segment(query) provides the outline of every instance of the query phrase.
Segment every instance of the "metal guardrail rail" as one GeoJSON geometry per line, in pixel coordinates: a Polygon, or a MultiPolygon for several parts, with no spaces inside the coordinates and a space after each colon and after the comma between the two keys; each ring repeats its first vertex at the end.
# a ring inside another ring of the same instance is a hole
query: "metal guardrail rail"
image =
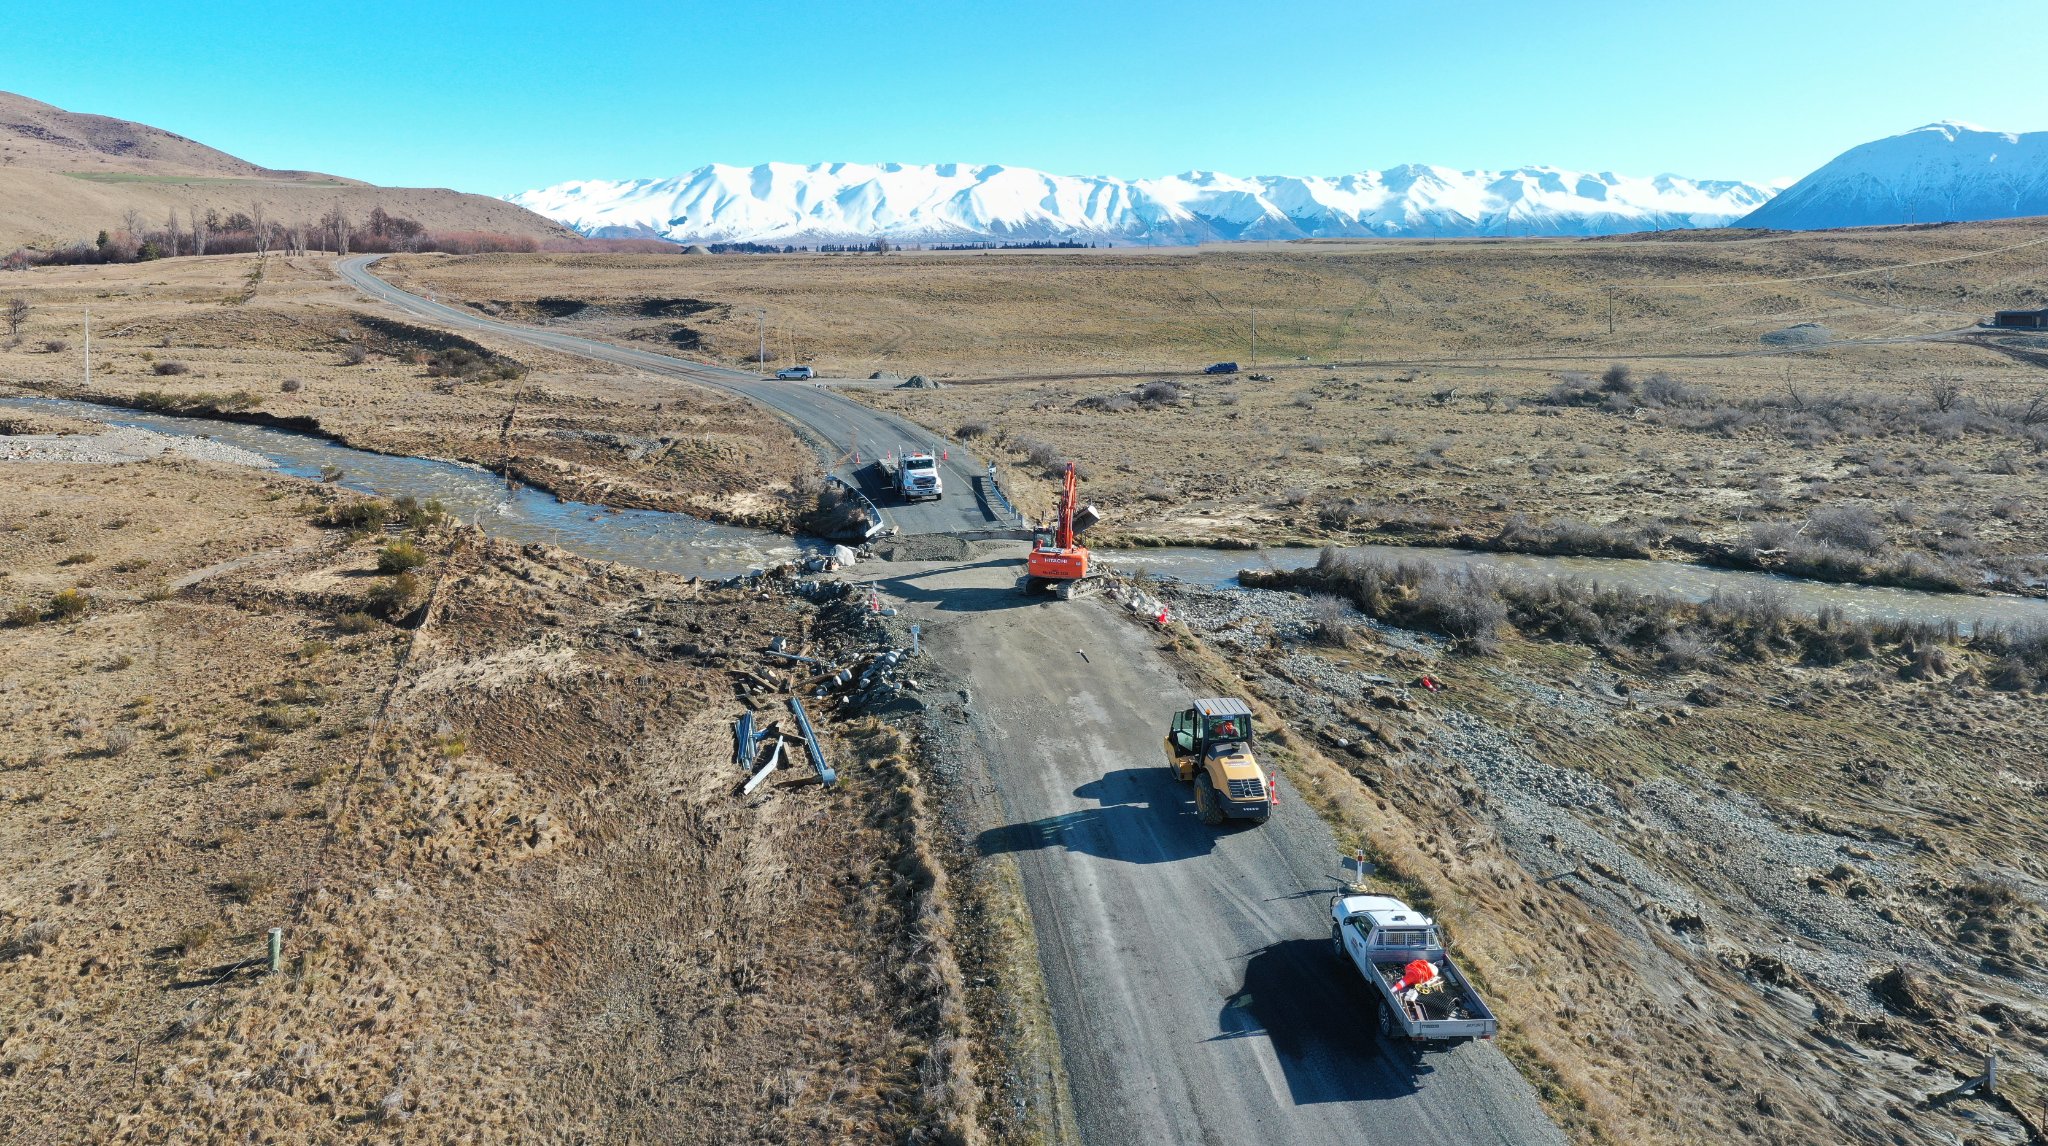
{"type": "Polygon", "coordinates": [[[990,463],[985,474],[977,476],[977,484],[984,494],[986,499],[994,502],[1015,521],[1022,523],[1022,516],[1010,501],[1001,488],[996,473],[994,465],[990,463]]]}
{"type": "Polygon", "coordinates": [[[864,535],[864,539],[871,539],[888,528],[887,522],[878,506],[853,483],[849,482],[835,474],[830,474],[829,480],[845,488],[862,502],[868,510],[873,522],[864,535]]]}

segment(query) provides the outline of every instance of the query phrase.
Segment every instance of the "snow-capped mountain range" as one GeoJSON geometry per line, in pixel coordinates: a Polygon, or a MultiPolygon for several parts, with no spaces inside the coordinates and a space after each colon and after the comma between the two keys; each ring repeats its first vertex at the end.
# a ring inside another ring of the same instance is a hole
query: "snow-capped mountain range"
{"type": "Polygon", "coordinates": [[[746,168],[713,164],[671,179],[571,182],[510,196],[510,201],[594,237],[652,237],[683,243],[754,242],[797,244],[871,241],[879,236],[900,243],[1043,240],[1175,245],[1214,240],[1386,236],[1580,235],[1726,225],[1767,201],[1773,189],[1736,181],[1692,180],[1669,175],[1639,178],[1531,166],[1504,171],[1461,171],[1419,164],[1334,177],[1239,177],[1208,171],[1144,180],[1065,176],[1001,165],[769,164],[746,168]]]}
{"type": "Polygon", "coordinates": [[[1740,221],[1739,225],[1799,230],[1853,226],[1977,220],[2048,214],[2048,132],[2012,133],[1994,131],[1946,120],[1855,147],[1790,186],[1740,221]]]}

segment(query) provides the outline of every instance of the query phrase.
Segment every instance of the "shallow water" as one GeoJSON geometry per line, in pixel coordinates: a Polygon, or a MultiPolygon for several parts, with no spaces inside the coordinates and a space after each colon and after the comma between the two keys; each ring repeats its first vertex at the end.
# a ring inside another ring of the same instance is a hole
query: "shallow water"
{"type": "MultiPolygon", "coordinates": [[[[69,400],[0,397],[0,408],[36,410],[175,435],[211,437],[256,452],[286,473],[318,479],[323,465],[341,469],[340,485],[381,496],[437,499],[454,515],[508,540],[549,542],[584,556],[670,572],[718,577],[736,575],[830,547],[828,542],[711,523],[680,513],[612,509],[564,500],[460,463],[370,453],[290,431],[211,419],[162,416],[69,400]]],[[[1676,562],[1484,553],[1440,548],[1369,545],[1349,548],[1395,560],[1480,569],[1522,579],[1584,579],[1612,587],[1702,601],[1717,595],[1773,595],[1791,610],[1811,614],[1831,606],[1859,620],[1954,621],[1966,630],[1989,624],[2048,624],[2048,601],[2004,595],[1972,596],[1830,583],[1676,562]]],[[[1296,569],[1316,562],[1317,549],[1214,550],[1198,548],[1097,551],[1097,557],[1116,571],[1140,570],[1214,587],[1235,588],[1240,569],[1296,569]]]]}
{"type": "Polygon", "coordinates": [[[544,541],[589,557],[677,573],[717,577],[735,575],[790,559],[830,544],[812,539],[799,540],[768,531],[719,525],[679,513],[615,509],[557,499],[550,494],[506,480],[479,467],[444,461],[377,454],[343,446],[307,434],[213,419],[163,416],[61,399],[0,397],[0,408],[33,410],[181,436],[204,435],[255,452],[288,474],[318,479],[324,465],[340,469],[342,486],[388,498],[409,494],[421,500],[436,499],[459,520],[478,523],[490,534],[521,542],[544,541]]]}

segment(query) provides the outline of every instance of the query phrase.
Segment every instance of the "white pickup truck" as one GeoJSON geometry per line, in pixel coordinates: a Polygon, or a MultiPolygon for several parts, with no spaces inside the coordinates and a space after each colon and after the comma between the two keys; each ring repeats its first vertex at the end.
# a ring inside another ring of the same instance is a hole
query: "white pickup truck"
{"type": "Polygon", "coordinates": [[[894,467],[893,484],[900,496],[908,503],[928,498],[939,501],[942,497],[943,487],[938,465],[938,459],[933,453],[906,450],[899,455],[894,467]]]}
{"type": "Polygon", "coordinates": [[[1453,1044],[1476,1038],[1489,1040],[1498,1033],[1498,1022],[1468,980],[1447,955],[1440,930],[1428,916],[1391,897],[1371,895],[1334,896],[1331,905],[1332,939],[1337,957],[1348,960],[1369,983],[1377,1002],[1377,1028],[1384,1037],[1427,1043],[1453,1044]]]}

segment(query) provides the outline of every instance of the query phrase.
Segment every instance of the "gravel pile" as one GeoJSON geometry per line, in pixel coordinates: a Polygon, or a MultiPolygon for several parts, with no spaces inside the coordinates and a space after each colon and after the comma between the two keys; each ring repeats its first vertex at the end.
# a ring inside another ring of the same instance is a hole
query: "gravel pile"
{"type": "MultiPolygon", "coordinates": [[[[1174,616],[1217,643],[1235,648],[1257,650],[1300,643],[1310,639],[1316,630],[1312,600],[1304,595],[1278,590],[1242,589],[1216,590],[1172,580],[1159,580],[1147,587],[1154,595],[1164,597],[1173,607],[1174,616]]],[[[1388,646],[1433,657],[1442,653],[1442,643],[1427,635],[1389,626],[1366,617],[1346,604],[1346,616],[1356,628],[1388,646]]]]}

